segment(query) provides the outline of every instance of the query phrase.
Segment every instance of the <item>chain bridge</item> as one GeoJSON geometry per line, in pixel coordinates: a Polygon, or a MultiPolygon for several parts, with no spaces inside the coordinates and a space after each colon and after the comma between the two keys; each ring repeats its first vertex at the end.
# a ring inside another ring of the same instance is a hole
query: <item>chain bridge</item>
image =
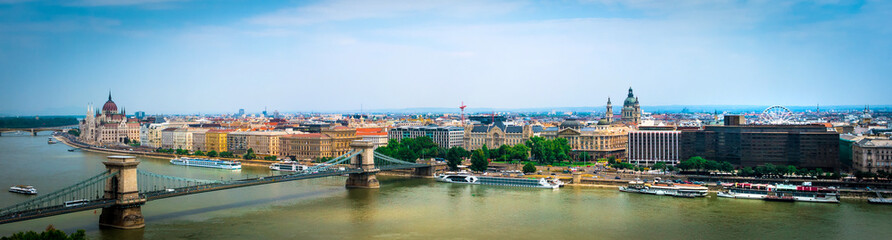
{"type": "Polygon", "coordinates": [[[51,193],[45,194],[5,208],[0,209],[0,224],[3,224],[94,209],[102,209],[99,220],[99,226],[126,229],[144,228],[145,224],[140,207],[148,201],[166,198],[244,187],[299,180],[347,175],[346,188],[378,188],[379,184],[375,176],[376,172],[405,169],[414,169],[416,175],[432,176],[433,172],[433,165],[403,161],[375,152],[373,143],[355,140],[351,145],[353,149],[347,153],[324,163],[309,167],[305,170],[291,174],[258,177],[224,181],[195,179],[164,175],[141,170],[137,168],[139,161],[131,156],[110,156],[104,163],[106,170],[80,182],[51,193]]]}

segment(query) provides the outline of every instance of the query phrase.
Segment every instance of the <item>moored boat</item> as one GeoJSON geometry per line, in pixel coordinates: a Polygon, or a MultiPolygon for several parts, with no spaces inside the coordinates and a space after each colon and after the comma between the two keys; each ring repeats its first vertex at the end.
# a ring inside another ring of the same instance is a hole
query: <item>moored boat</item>
{"type": "Polygon", "coordinates": [[[22,194],[35,195],[37,194],[37,189],[32,186],[21,185],[18,185],[10,187],[9,192],[18,193],[22,194]]]}
{"type": "Polygon", "coordinates": [[[517,178],[509,178],[497,177],[481,176],[462,174],[441,174],[436,177],[436,180],[441,182],[469,184],[490,185],[502,186],[521,187],[544,188],[556,189],[560,187],[559,185],[547,180],[544,178],[535,179],[517,178]]]}
{"type": "Polygon", "coordinates": [[[633,181],[624,187],[620,187],[619,191],[627,192],[647,194],[690,198],[699,197],[705,197],[708,193],[708,188],[703,186],[692,184],[677,184],[669,182],[660,182],[656,181],[651,184],[646,184],[640,181],[633,181]]]}
{"type": "Polygon", "coordinates": [[[213,168],[233,170],[241,170],[241,163],[236,161],[228,161],[208,159],[196,158],[181,157],[179,158],[171,159],[170,163],[175,165],[200,167],[213,168]]]}

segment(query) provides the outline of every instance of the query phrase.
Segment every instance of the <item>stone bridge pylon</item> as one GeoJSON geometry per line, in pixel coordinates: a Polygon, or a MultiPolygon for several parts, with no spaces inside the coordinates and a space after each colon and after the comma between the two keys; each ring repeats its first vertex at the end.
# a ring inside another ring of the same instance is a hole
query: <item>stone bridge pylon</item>
{"type": "Polygon", "coordinates": [[[353,148],[362,151],[358,155],[354,156],[350,161],[352,167],[357,168],[362,170],[362,172],[349,174],[345,186],[348,188],[379,188],[380,186],[375,174],[380,170],[375,166],[374,157],[375,146],[372,142],[364,141],[354,141],[349,145],[353,148]]]}
{"type": "Polygon", "coordinates": [[[107,161],[103,162],[109,172],[113,173],[118,172],[115,176],[106,180],[106,185],[104,198],[115,200],[115,204],[109,207],[103,207],[98,224],[102,227],[124,229],[135,229],[145,227],[145,222],[141,211],[141,207],[147,200],[139,197],[139,193],[138,182],[137,167],[140,162],[133,156],[107,156],[107,161]]]}

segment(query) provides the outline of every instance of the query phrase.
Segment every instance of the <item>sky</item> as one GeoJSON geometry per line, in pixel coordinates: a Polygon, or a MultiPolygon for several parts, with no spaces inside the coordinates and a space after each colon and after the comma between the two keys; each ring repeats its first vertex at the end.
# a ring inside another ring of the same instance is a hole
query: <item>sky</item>
{"type": "Polygon", "coordinates": [[[119,108],[150,113],[232,113],[242,108],[255,113],[265,108],[282,112],[314,112],[435,107],[458,107],[463,100],[470,112],[475,108],[530,108],[603,106],[609,96],[619,106],[632,86],[642,106],[683,105],[864,105],[892,104],[892,1],[798,0],[669,1],[655,0],[509,1],[491,0],[329,1],[257,1],[87,0],[57,1],[0,0],[0,115],[82,114],[90,102],[100,109],[110,90],[119,108]]]}

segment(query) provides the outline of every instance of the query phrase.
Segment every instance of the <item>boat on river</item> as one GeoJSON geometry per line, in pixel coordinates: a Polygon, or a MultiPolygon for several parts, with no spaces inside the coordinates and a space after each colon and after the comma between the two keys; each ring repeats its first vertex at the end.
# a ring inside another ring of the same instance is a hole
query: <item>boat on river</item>
{"type": "Polygon", "coordinates": [[[37,193],[37,189],[32,186],[21,185],[18,185],[10,187],[9,192],[24,194],[31,195],[36,195],[37,193]]]}
{"type": "Polygon", "coordinates": [[[547,180],[543,178],[536,179],[518,178],[492,177],[488,176],[480,176],[465,174],[447,174],[449,173],[436,176],[436,180],[442,182],[467,184],[490,185],[501,186],[522,187],[543,188],[558,189],[560,185],[552,181],[547,180]]]}
{"type": "Polygon", "coordinates": [[[647,183],[640,181],[632,181],[626,186],[620,187],[619,190],[623,192],[639,193],[646,194],[665,196],[681,197],[688,198],[703,197],[708,194],[708,188],[704,186],[693,184],[679,184],[675,183],[654,181],[653,183],[647,183]]]}
{"type": "Polygon", "coordinates": [[[716,193],[718,197],[749,199],[756,199],[770,201],[784,201],[791,202],[795,201],[808,202],[831,203],[839,203],[839,194],[837,189],[832,187],[818,187],[810,186],[810,182],[803,185],[775,184],[762,184],[740,183],[736,183],[729,185],[725,185],[725,190],[716,193]]]}
{"type": "Polygon", "coordinates": [[[874,204],[892,204],[892,198],[884,198],[880,192],[876,191],[875,192],[877,196],[876,198],[868,198],[868,202],[874,204]]]}
{"type": "Polygon", "coordinates": [[[233,170],[241,170],[241,163],[236,161],[227,161],[210,159],[198,158],[181,157],[179,158],[171,159],[170,163],[175,165],[200,167],[213,168],[233,170]]]}
{"type": "Polygon", "coordinates": [[[51,137],[49,137],[47,143],[50,144],[55,144],[58,142],[56,141],[51,137]]]}

